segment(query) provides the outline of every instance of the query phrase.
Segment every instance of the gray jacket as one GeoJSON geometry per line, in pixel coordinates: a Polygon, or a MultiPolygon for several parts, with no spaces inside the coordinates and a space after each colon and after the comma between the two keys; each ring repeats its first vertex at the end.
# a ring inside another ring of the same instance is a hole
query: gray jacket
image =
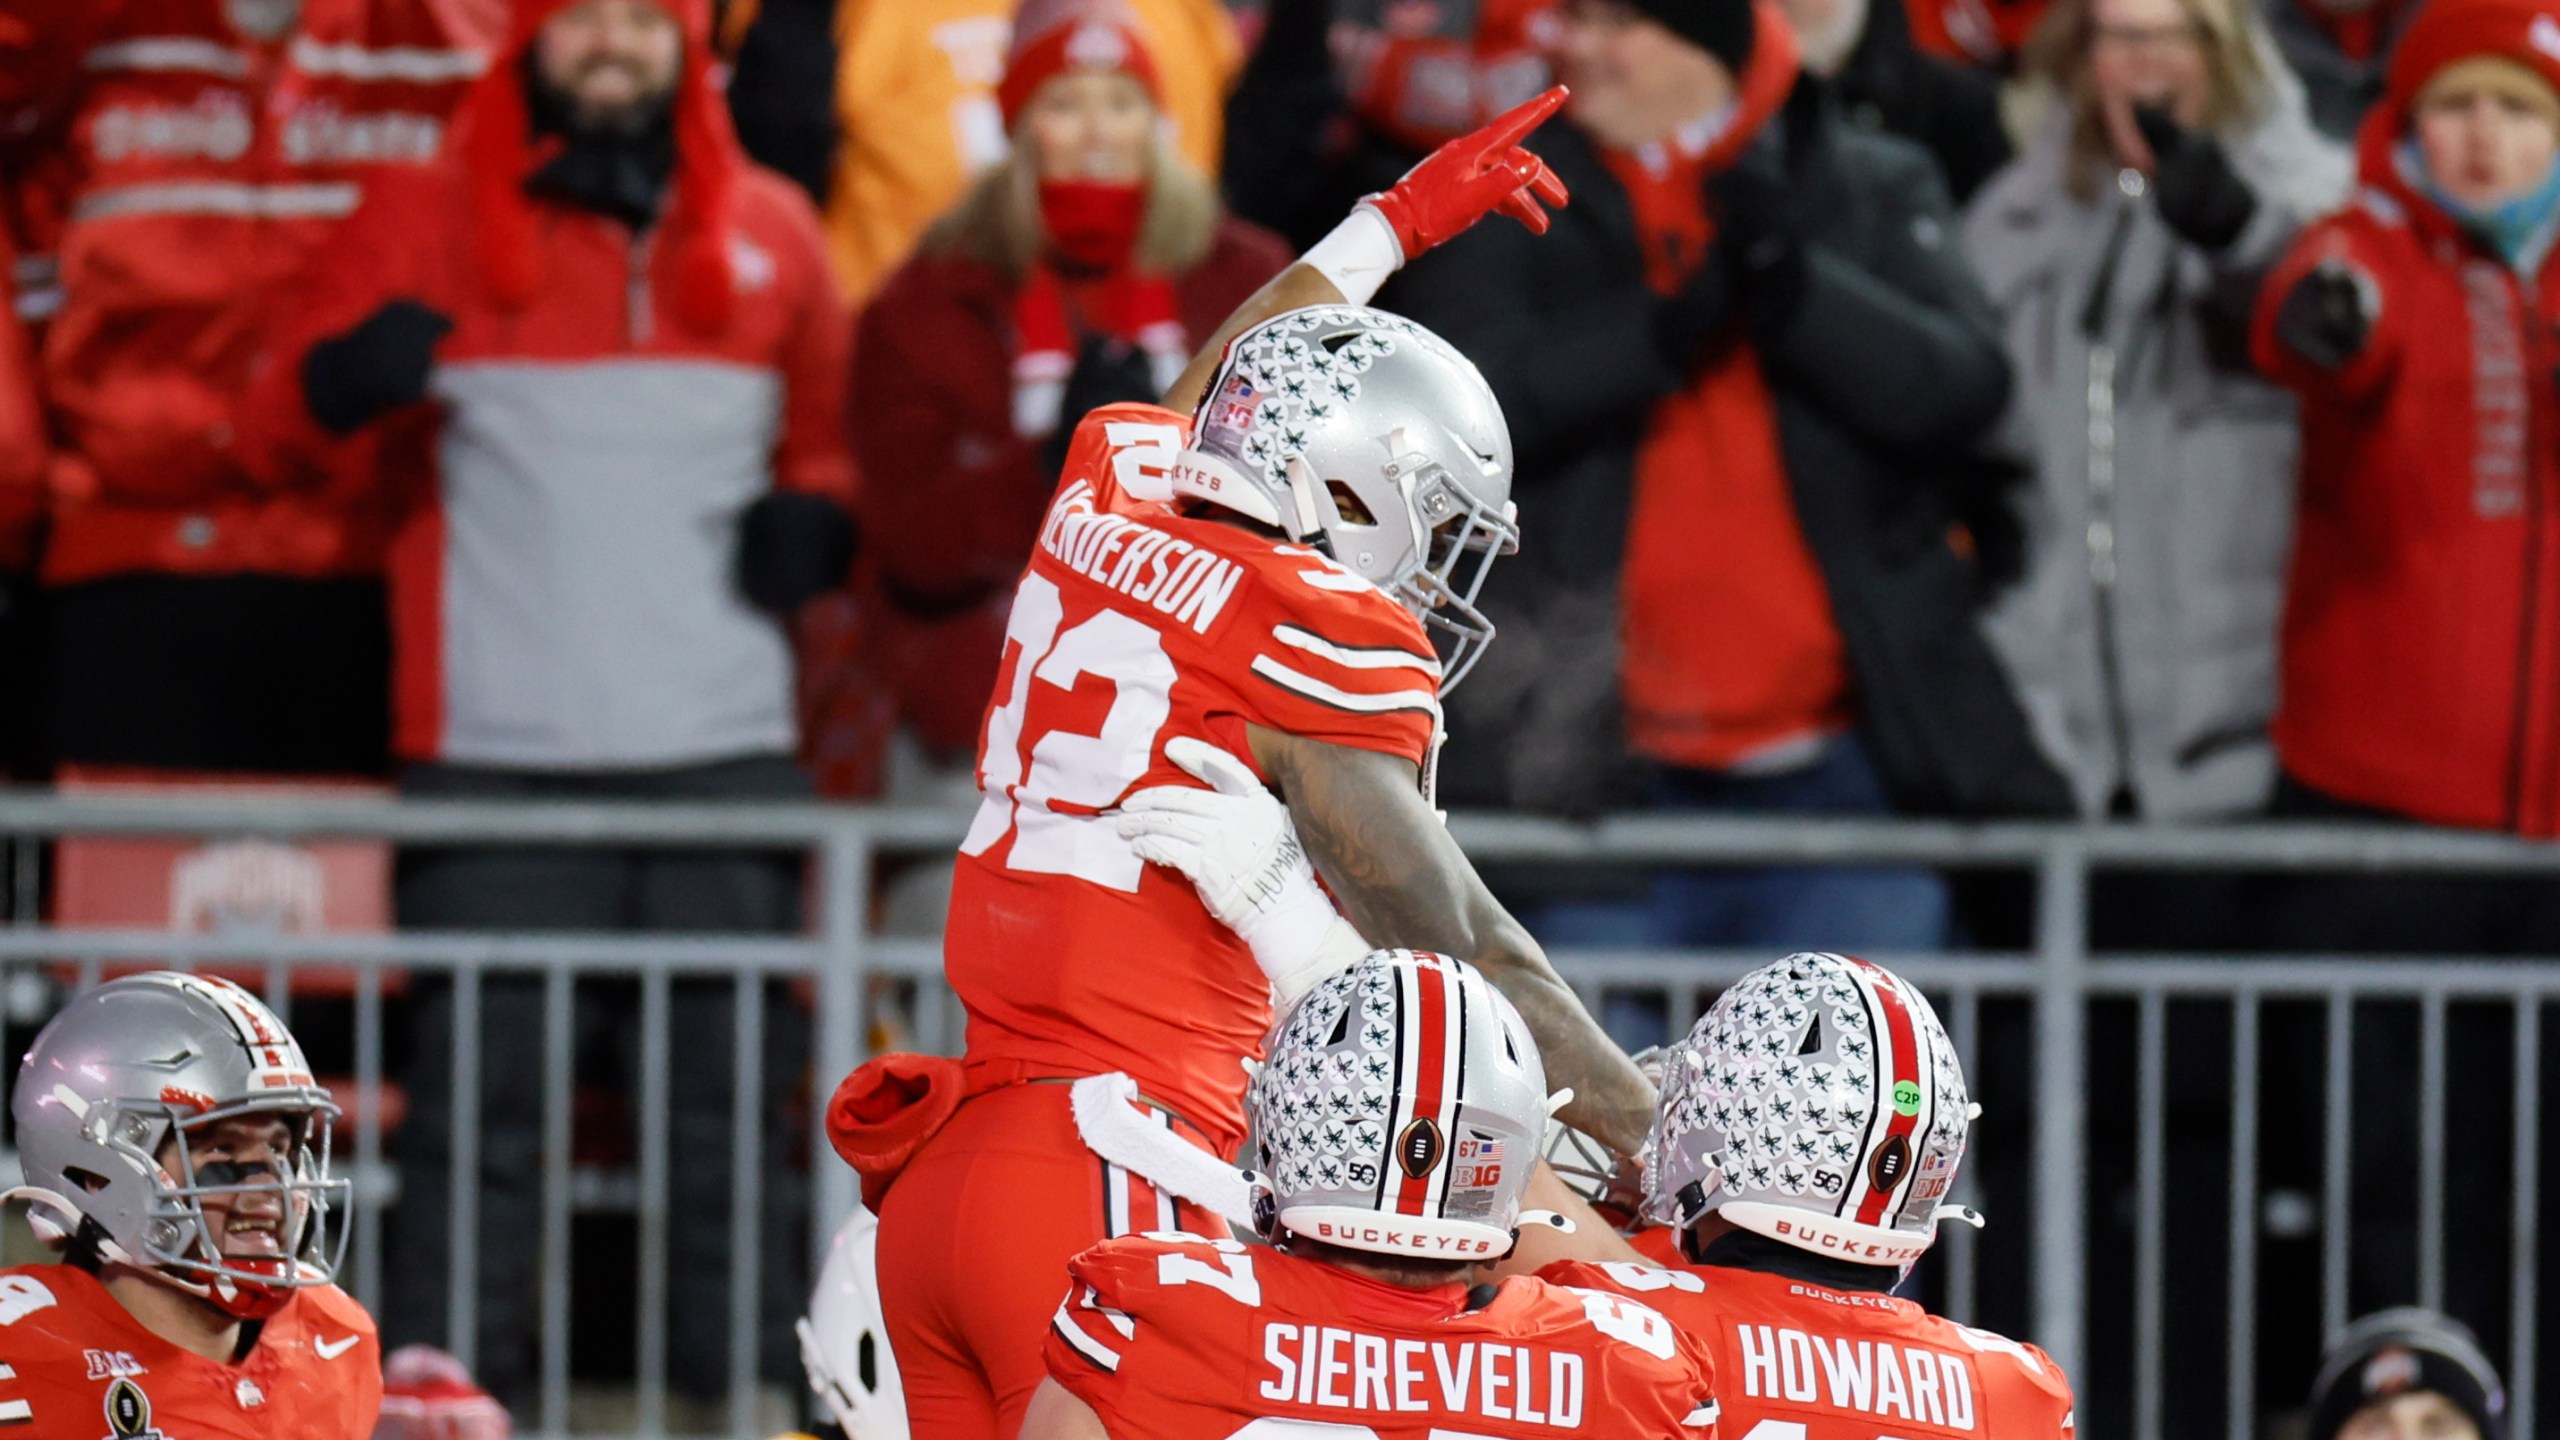
{"type": "Polygon", "coordinates": [[[2102,815],[2121,789],[2145,818],[2191,818],[2242,814],[2265,802],[2275,771],[2266,729],[2276,698],[2276,660],[2298,438],[2292,400],[2250,370],[2245,335],[2258,280],[2303,225],[2345,201],[2351,176],[2349,156],[2311,130],[2293,79],[2284,74],[2262,120],[2223,144],[2260,203],[2245,232],[2219,257],[2185,243],[2169,229],[2131,171],[2083,199],[2065,184],[2068,116],[2058,106],[2035,143],[1977,195],[1964,220],[1963,244],[2001,314],[2017,382],[2004,444],[2031,472],[2018,501],[2025,537],[2024,574],[1983,619],[2046,754],[2067,777],[2083,814],[2102,815]]]}

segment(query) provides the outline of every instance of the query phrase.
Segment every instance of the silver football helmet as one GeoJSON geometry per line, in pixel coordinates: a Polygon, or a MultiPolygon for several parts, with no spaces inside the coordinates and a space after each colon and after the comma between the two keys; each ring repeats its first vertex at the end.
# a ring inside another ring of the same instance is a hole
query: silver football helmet
{"type": "Polygon", "coordinates": [[[1954,1049],[1925,997],[1893,973],[1861,959],[1802,952],[1754,971],[1726,991],[1669,1055],[1645,1160],[1646,1213],[1659,1223],[1683,1228],[1712,1213],[1746,1230],[1855,1263],[1908,1269],[1930,1247],[1942,1218],[1982,1223],[1974,1211],[1941,1202],[1955,1179],[1974,1114],[1954,1049]]]}
{"type": "Polygon", "coordinates": [[[1474,365],[1448,343],[1409,319],[1361,306],[1332,305],[1290,311],[1242,333],[1230,343],[1195,419],[1193,443],[1171,470],[1176,493],[1219,505],[1324,549],[1336,563],[1385,590],[1449,638],[1441,690],[1454,688],[1490,642],[1495,629],[1474,603],[1494,559],[1516,551],[1520,534],[1510,492],[1514,457],[1508,429],[1494,395],[1474,365]]]}
{"type": "Polygon", "coordinates": [[[275,1313],[295,1289],[333,1282],[346,1241],[345,1226],[332,1238],[327,1218],[349,1187],[329,1174],[330,1128],[341,1112],[312,1076],[298,1044],[273,1012],[245,989],[223,980],[166,971],[119,978],[77,996],[40,1031],[22,1064],[12,1106],[26,1183],[9,1194],[28,1201],[30,1223],[47,1241],[68,1241],[88,1225],[103,1258],[135,1266],[246,1319],[275,1313]],[[272,1258],[227,1256],[203,1209],[207,1198],[268,1194],[280,1201],[280,1254],[272,1258]],[[197,1161],[194,1150],[209,1127],[237,1117],[269,1115],[286,1121],[292,1136],[281,1162],[252,1166],[197,1161]]]}
{"type": "Polygon", "coordinates": [[[1507,999],[1467,963],[1436,954],[1380,950],[1318,984],[1282,1023],[1247,1095],[1272,1205],[1264,1226],[1350,1249],[1486,1262],[1509,1252],[1550,1110],[1541,1059],[1526,1025],[1507,999]]]}
{"type": "Polygon", "coordinates": [[[877,1220],[870,1210],[859,1206],[833,1239],[809,1303],[809,1314],[795,1323],[807,1378],[818,1399],[850,1440],[908,1440],[909,1430],[900,1378],[882,1314],[876,1259],[877,1220]]]}

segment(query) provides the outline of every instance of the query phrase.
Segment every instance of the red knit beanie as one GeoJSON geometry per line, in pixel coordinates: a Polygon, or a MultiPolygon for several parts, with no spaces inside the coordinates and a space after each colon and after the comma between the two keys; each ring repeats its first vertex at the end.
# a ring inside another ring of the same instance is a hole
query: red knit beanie
{"type": "MultiPolygon", "coordinates": [[[[686,47],[672,103],[676,159],[669,203],[657,229],[658,295],[681,323],[699,335],[724,332],[733,310],[734,284],[728,250],[729,198],[743,156],[713,77],[712,0],[653,0],[679,22],[686,47]]],[[[523,186],[548,155],[532,136],[524,62],[545,23],[583,0],[513,0],[511,40],[502,58],[476,83],[457,120],[458,142],[476,194],[477,255],[494,299],[506,310],[521,310],[532,302],[545,279],[531,201],[523,186]]]]}
{"type": "Polygon", "coordinates": [[[2433,0],[2419,12],[2397,44],[2388,69],[2383,109],[2405,123],[2409,108],[2428,81],[2447,66],[2466,59],[2485,56],[2506,59],[2526,67],[2560,93],[2560,0],[2433,0]]]}
{"type": "Polygon", "coordinates": [[[1012,48],[997,92],[1004,123],[1010,133],[1034,94],[1049,80],[1074,69],[1118,70],[1136,79],[1161,108],[1163,97],[1158,73],[1141,27],[1117,0],[1025,0],[1014,23],[1012,48]]]}

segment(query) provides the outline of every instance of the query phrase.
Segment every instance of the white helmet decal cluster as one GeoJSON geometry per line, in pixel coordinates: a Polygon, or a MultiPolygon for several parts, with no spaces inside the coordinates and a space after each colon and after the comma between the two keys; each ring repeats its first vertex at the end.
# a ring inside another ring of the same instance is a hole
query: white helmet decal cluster
{"type": "Polygon", "coordinates": [[[1513,445],[1497,399],[1474,364],[1447,342],[1407,318],[1360,306],[1332,305],[1290,310],[1231,340],[1195,417],[1194,438],[1168,473],[1175,494],[1227,508],[1324,550],[1336,564],[1391,595],[1447,640],[1443,692],[1454,686],[1492,638],[1493,626],[1475,603],[1494,559],[1517,550],[1519,531],[1511,499],[1513,445]]]}
{"type": "Polygon", "coordinates": [[[1882,967],[1838,955],[1798,954],[1751,973],[1726,991],[1670,1055],[1646,1167],[1647,1213],[1664,1224],[1687,1225],[1710,1213],[1781,1240],[1864,1264],[1907,1266],[1929,1247],[1960,1163],[1972,1109],[1954,1050],[1925,997],[1882,967]]]}
{"type": "Polygon", "coordinates": [[[1378,361],[1396,353],[1398,336],[1420,333],[1413,321],[1384,313],[1308,309],[1292,313],[1238,339],[1204,415],[1198,439],[1202,447],[1260,473],[1277,489],[1287,488],[1286,462],[1303,454],[1311,439],[1311,426],[1333,420],[1343,407],[1361,398],[1360,377],[1378,361]],[[1311,338],[1330,323],[1348,323],[1355,314],[1362,330],[1334,348],[1311,338]]]}
{"type": "Polygon", "coordinates": [[[1489,1259],[1506,1252],[1547,1117],[1543,1069],[1527,1028],[1506,1000],[1469,965],[1437,955],[1382,950],[1318,985],[1284,1021],[1248,1097],[1280,1227],[1309,1238],[1353,1248],[1457,1259],[1489,1259]]]}

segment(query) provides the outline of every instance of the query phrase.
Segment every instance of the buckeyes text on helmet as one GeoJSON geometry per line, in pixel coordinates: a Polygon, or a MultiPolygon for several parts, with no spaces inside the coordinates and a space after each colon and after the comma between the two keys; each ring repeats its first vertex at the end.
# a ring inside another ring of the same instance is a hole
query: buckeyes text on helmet
{"type": "Polygon", "coordinates": [[[1507,1000],[1469,964],[1443,956],[1399,950],[1374,952],[1315,986],[1282,1023],[1247,1096],[1280,1231],[1342,1248],[1440,1260],[1485,1263],[1508,1253],[1550,1111],[1542,1063],[1525,1023],[1507,1000]]]}
{"type": "Polygon", "coordinates": [[[1931,1246],[1941,1218],[1981,1221],[1967,1209],[1942,1203],[1956,1178],[1973,1113],[1958,1058],[1935,1013],[1918,990],[1878,965],[1834,954],[1801,953],[1756,970],[1731,986],[1667,1056],[1659,1107],[1645,1157],[1646,1213],[1660,1223],[1685,1227],[1713,1214],[1744,1230],[1857,1264],[1907,1269],[1931,1246]]]}
{"type": "Polygon", "coordinates": [[[10,1195],[30,1202],[30,1223],[48,1240],[86,1240],[104,1261],[130,1265],[246,1319],[272,1314],[300,1287],[332,1282],[345,1241],[345,1227],[328,1225],[331,1209],[343,1205],[348,1183],[329,1176],[329,1130],[340,1111],[314,1079],[298,1045],[275,1014],[242,987],[211,977],[154,972],[117,979],[75,996],[38,1035],[22,1063],[12,1102],[25,1182],[10,1195]],[[214,1160],[208,1147],[244,1119],[281,1121],[287,1138],[280,1147],[214,1160]],[[254,1211],[272,1232],[236,1242],[222,1216],[237,1221],[254,1211]]]}
{"type": "Polygon", "coordinates": [[[1215,504],[1325,550],[1336,563],[1385,590],[1445,637],[1444,692],[1457,684],[1494,635],[1476,600],[1493,560],[1518,549],[1519,529],[1511,494],[1513,447],[1498,402],[1475,366],[1447,342],[1410,320],[1368,307],[1330,304],[1287,312],[1242,333],[1229,344],[1195,419],[1193,443],[1173,469],[1172,486],[1178,494],[1215,504]]]}

